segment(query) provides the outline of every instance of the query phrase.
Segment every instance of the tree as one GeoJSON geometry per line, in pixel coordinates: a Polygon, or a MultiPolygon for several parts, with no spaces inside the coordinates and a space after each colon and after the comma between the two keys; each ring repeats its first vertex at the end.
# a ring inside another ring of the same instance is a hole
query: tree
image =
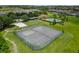
{"type": "Polygon", "coordinates": [[[21,16],[21,19],[23,19],[23,21],[27,21],[28,20],[28,16],[25,14],[21,16]]]}
{"type": "Polygon", "coordinates": [[[0,30],[3,29],[3,23],[0,19],[0,30]]]}
{"type": "Polygon", "coordinates": [[[17,17],[15,13],[11,12],[7,14],[7,16],[13,19],[15,19],[17,17]]]}
{"type": "Polygon", "coordinates": [[[63,22],[68,21],[68,16],[65,14],[58,14],[59,16],[59,20],[60,18],[63,22]]]}
{"type": "Polygon", "coordinates": [[[4,26],[8,26],[12,23],[14,22],[13,19],[7,16],[3,16],[2,19],[2,20],[4,24],[4,26]]]}
{"type": "Polygon", "coordinates": [[[57,14],[54,14],[53,17],[54,21],[53,19],[53,24],[56,24],[57,14]]]}
{"type": "Polygon", "coordinates": [[[56,24],[56,20],[54,18],[53,23],[54,26],[56,24]]]}
{"type": "Polygon", "coordinates": [[[30,17],[36,17],[40,15],[40,12],[36,11],[32,12],[31,12],[27,15],[30,17]]]}
{"type": "Polygon", "coordinates": [[[40,12],[36,11],[32,13],[34,18],[35,17],[36,17],[40,15],[40,12]]]}
{"type": "Polygon", "coordinates": [[[4,29],[3,28],[3,25],[2,16],[0,16],[0,30],[4,29]]]}
{"type": "Polygon", "coordinates": [[[62,32],[64,32],[64,28],[63,30],[65,19],[66,21],[66,16],[63,14],[59,14],[59,17],[61,21],[62,19],[61,23],[62,27],[62,32]]]}
{"type": "Polygon", "coordinates": [[[7,16],[0,16],[0,27],[1,25],[0,29],[3,29],[7,27],[12,23],[15,21],[11,18],[7,16]]]}
{"type": "Polygon", "coordinates": [[[57,14],[53,14],[53,18],[56,19],[57,18],[57,14]]]}
{"type": "Polygon", "coordinates": [[[10,52],[10,51],[9,47],[7,43],[3,37],[1,31],[0,34],[0,53],[6,53],[10,52]]]}

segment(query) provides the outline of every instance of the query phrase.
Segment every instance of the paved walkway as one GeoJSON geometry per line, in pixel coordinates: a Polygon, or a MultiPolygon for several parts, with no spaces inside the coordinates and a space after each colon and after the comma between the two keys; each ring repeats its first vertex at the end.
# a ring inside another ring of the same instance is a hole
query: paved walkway
{"type": "Polygon", "coordinates": [[[13,45],[12,49],[13,47],[13,51],[14,53],[18,52],[17,47],[15,42],[8,39],[6,36],[9,31],[7,29],[3,37],[6,38],[4,39],[8,41],[13,45]]]}

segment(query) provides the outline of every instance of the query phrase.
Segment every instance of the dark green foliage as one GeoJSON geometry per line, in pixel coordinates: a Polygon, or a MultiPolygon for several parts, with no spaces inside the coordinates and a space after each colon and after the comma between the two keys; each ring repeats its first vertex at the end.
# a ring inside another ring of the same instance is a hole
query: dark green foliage
{"type": "Polygon", "coordinates": [[[0,53],[6,53],[10,52],[9,47],[7,43],[4,38],[0,35],[0,53]]]}
{"type": "Polygon", "coordinates": [[[23,19],[23,21],[27,21],[28,20],[28,16],[25,14],[21,16],[21,19],[23,19]]]}
{"type": "Polygon", "coordinates": [[[0,19],[0,31],[3,27],[3,23],[0,19]]]}
{"type": "Polygon", "coordinates": [[[53,23],[54,26],[56,24],[56,20],[54,18],[53,23]]]}
{"type": "Polygon", "coordinates": [[[57,14],[53,14],[53,18],[56,19],[57,19],[57,14]]]}
{"type": "Polygon", "coordinates": [[[58,14],[59,16],[59,20],[60,18],[63,22],[68,21],[68,16],[64,14],[58,14]]]}
{"type": "Polygon", "coordinates": [[[17,18],[15,13],[11,12],[10,12],[6,15],[9,17],[13,19],[17,18]]]}
{"type": "Polygon", "coordinates": [[[12,18],[11,18],[7,16],[0,16],[0,25],[1,25],[0,29],[3,29],[7,27],[12,23],[13,23],[13,22],[12,18]]]}

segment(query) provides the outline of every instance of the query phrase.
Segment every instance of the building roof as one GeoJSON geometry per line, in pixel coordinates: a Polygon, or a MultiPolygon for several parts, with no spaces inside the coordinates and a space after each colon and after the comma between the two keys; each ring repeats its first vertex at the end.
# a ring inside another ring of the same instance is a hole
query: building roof
{"type": "Polygon", "coordinates": [[[35,9],[26,9],[28,10],[24,9],[19,9],[12,11],[15,13],[26,13],[29,14],[27,13],[38,11],[39,12],[41,10],[35,9]]]}
{"type": "Polygon", "coordinates": [[[17,22],[19,23],[15,23],[13,24],[21,28],[22,27],[26,27],[27,25],[21,22],[17,22]]]}

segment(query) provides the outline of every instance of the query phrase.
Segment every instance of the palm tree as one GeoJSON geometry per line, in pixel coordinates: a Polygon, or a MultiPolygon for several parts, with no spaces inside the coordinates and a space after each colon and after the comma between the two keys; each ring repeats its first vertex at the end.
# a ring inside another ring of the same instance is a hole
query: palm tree
{"type": "Polygon", "coordinates": [[[64,24],[66,17],[64,14],[59,14],[59,18],[61,19],[61,23],[60,23],[62,26],[62,32],[64,32],[64,24]]]}
{"type": "Polygon", "coordinates": [[[54,26],[56,24],[56,20],[54,18],[53,23],[54,26]]]}
{"type": "Polygon", "coordinates": [[[54,13],[52,18],[55,20],[51,20],[53,21],[49,23],[51,24],[52,22],[54,26],[56,23],[56,21],[57,15],[55,14],[54,13]]]}

